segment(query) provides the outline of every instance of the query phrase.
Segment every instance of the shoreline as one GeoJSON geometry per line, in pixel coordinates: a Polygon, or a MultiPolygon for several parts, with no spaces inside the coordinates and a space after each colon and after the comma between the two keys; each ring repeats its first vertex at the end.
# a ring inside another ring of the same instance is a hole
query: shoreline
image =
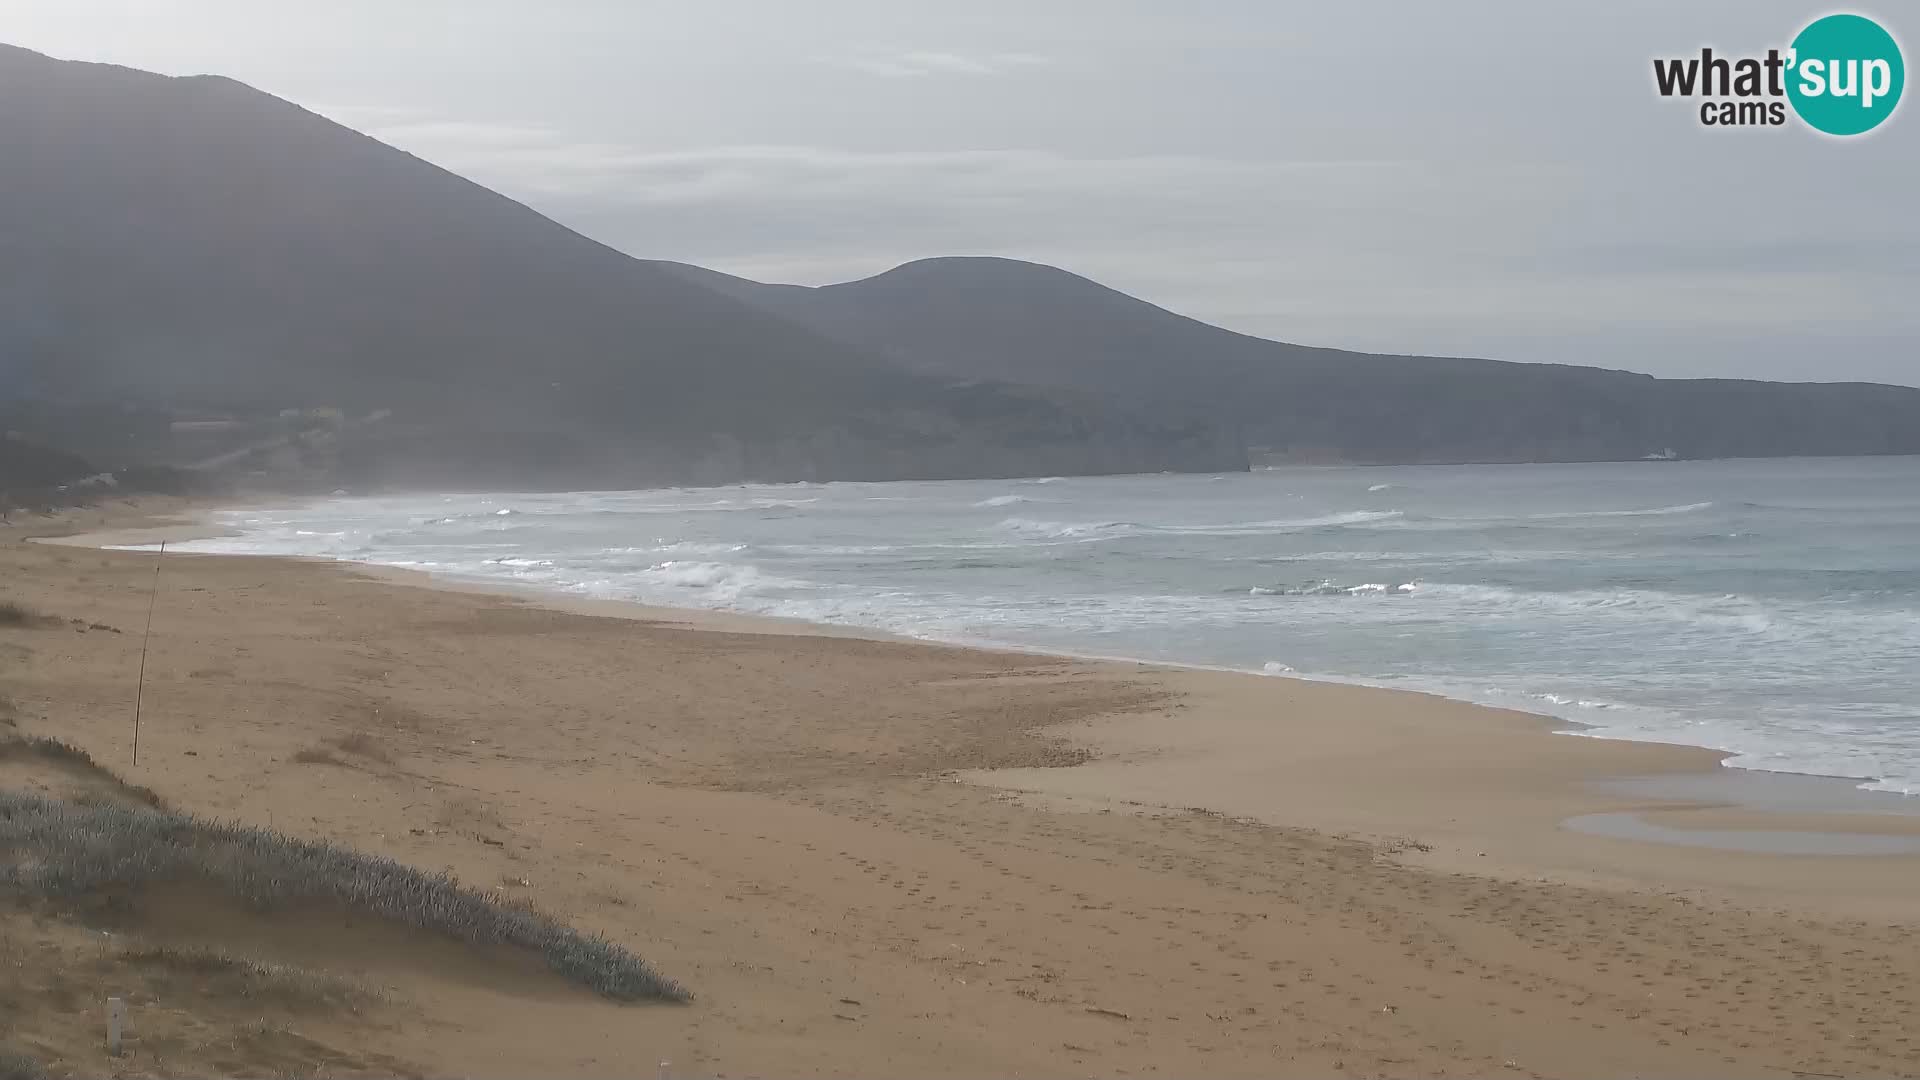
{"type": "MultiPolygon", "coordinates": [[[[117,507],[0,535],[0,580],[30,621],[0,628],[0,724],[14,736],[58,738],[185,815],[255,825],[444,873],[618,942],[696,994],[683,1008],[627,1008],[566,991],[528,993],[521,979],[298,910],[150,926],[160,946],[213,949],[367,982],[408,1018],[340,1013],[301,1019],[301,1037],[438,1075],[610,1075],[638,1061],[672,1061],[675,1075],[1379,1076],[1500,1075],[1906,1074],[1920,1065],[1907,1022],[1920,1006],[1912,898],[1917,856],[1724,852],[1579,833],[1561,826],[1576,815],[1631,811],[1673,828],[1768,830],[1837,825],[1826,783],[1785,781],[1775,814],[1739,808],[1711,751],[1558,736],[1540,718],[1405,691],[800,632],[801,626],[612,603],[565,611],[546,594],[484,592],[340,561],[194,554],[162,563],[137,767],[130,733],[154,555],[21,542],[40,533],[134,525],[142,508],[117,507]],[[1600,790],[1597,780],[1637,775],[1708,790],[1600,790]]],[[[47,1056],[93,1062],[99,1033],[61,1019],[68,968],[50,960],[21,974],[18,1027],[62,1034],[47,1056]]],[[[97,951],[97,932],[12,914],[8,939],[97,951]]],[[[135,1040],[194,1019],[174,994],[133,1004],[135,1040]]],[[[3,786],[56,787],[72,774],[12,761],[3,786]]],[[[226,1055],[232,1027],[175,1028],[226,1055]]],[[[1920,819],[1889,817],[1876,835],[1904,836],[1920,819]]]]}
{"type": "MultiPolygon", "coordinates": [[[[1495,715],[1514,720],[1523,733],[1596,744],[1591,763],[1571,781],[1576,807],[1552,823],[1555,832],[1674,852],[1851,859],[1920,856],[1920,798],[1861,787],[1868,779],[1727,765],[1737,752],[1685,743],[1630,739],[1565,729],[1586,727],[1577,721],[1431,692],[1355,680],[1066,651],[982,641],[959,641],[894,634],[880,629],[793,618],[620,599],[575,596],[557,589],[323,556],[169,552],[182,557],[283,559],[344,567],[356,577],[408,587],[503,598],[556,611],[726,633],[769,634],[917,644],[929,647],[1097,664],[1207,687],[1214,677],[1335,688],[1342,693],[1412,697],[1445,709],[1464,728],[1495,715]],[[1819,787],[1823,798],[1808,800],[1806,784],[1819,787]],[[1607,746],[1637,749],[1608,754],[1607,746]],[[1601,766],[1603,760],[1631,767],[1601,766]]],[[[1255,804],[1196,785],[1191,804],[1160,782],[1142,785],[1115,774],[1096,784],[1060,782],[1061,769],[965,773],[965,782],[1066,805],[1084,802],[1136,810],[1191,806],[1269,824],[1392,838],[1398,831],[1390,823],[1255,804]]],[[[153,544],[235,535],[204,518],[220,507],[180,507],[165,516],[199,519],[98,529],[46,538],[41,543],[140,551],[153,544]]],[[[1077,775],[1117,771],[1114,761],[1182,753],[1177,736],[1115,738],[1097,722],[1074,726],[1070,737],[1092,756],[1077,775]]],[[[1481,843],[1465,842],[1425,862],[1470,871],[1525,876],[1539,868],[1531,857],[1516,864],[1486,863],[1481,843]]],[[[1637,880],[1634,874],[1619,875],[1617,863],[1610,872],[1583,877],[1593,881],[1637,880]]],[[[1580,867],[1560,864],[1558,872],[1582,878],[1580,867]]]]}
{"type": "MultiPolygon", "coordinates": [[[[1753,779],[1752,791],[1723,790],[1710,799],[1699,795],[1699,786],[1675,788],[1666,798],[1716,805],[1727,799],[1753,810],[1773,802],[1765,779],[1773,775],[1834,785],[1832,814],[1920,816],[1920,796],[1866,787],[1881,778],[1751,767],[1729,763],[1742,751],[1672,741],[1594,733],[1600,726],[1527,709],[1351,676],[1307,675],[1293,671],[1277,673],[1187,661],[1048,648],[1006,642],[898,634],[882,628],[649,601],[580,596],[538,584],[457,575],[323,555],[260,555],[220,552],[168,552],[177,555],[302,559],[349,566],[368,577],[431,588],[530,601],[558,611],[635,619],[718,630],[777,632],[880,642],[913,642],[957,650],[976,650],[1170,671],[1292,680],[1390,694],[1408,694],[1503,713],[1518,713],[1560,736],[1717,755],[1716,767],[1700,773],[1725,774],[1739,787],[1753,779]]],[[[234,507],[206,505],[178,512],[201,520],[167,524],[108,528],[42,538],[41,543],[143,551],[160,541],[181,542],[237,536],[204,517],[234,507]]],[[[1619,780],[1645,780],[1635,775],[1619,780]]]]}

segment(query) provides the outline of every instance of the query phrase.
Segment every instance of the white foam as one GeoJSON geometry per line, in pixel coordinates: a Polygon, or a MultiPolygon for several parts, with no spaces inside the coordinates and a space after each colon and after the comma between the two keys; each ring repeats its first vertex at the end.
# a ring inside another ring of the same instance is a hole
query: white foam
{"type": "Polygon", "coordinates": [[[652,556],[665,555],[720,555],[735,554],[748,550],[749,545],[742,543],[718,543],[658,540],[654,545],[620,547],[603,549],[600,554],[613,556],[632,555],[652,556]]]}
{"type": "Polygon", "coordinates": [[[1527,696],[1553,706],[1570,707],[1586,710],[1607,710],[1621,707],[1613,703],[1607,701],[1568,696],[1551,692],[1538,692],[1527,696]]]}
{"type": "Polygon", "coordinates": [[[1000,522],[999,527],[1017,535],[1046,539],[1081,539],[1124,535],[1139,531],[1140,526],[1126,522],[1062,522],[1011,517],[1000,522]]]}
{"type": "Polygon", "coordinates": [[[703,593],[706,601],[733,602],[749,591],[779,583],[764,576],[753,565],[694,560],[669,560],[652,565],[637,576],[637,583],[643,587],[703,593]]]}
{"type": "Polygon", "coordinates": [[[1154,524],[1124,521],[1067,522],[1011,517],[1000,522],[1000,528],[1022,535],[1045,539],[1079,539],[1155,535],[1184,536],[1240,536],[1364,525],[1398,519],[1404,514],[1397,510],[1379,511],[1350,511],[1304,518],[1245,521],[1210,524],[1154,524]]]}
{"type": "Polygon", "coordinates": [[[1648,517],[1662,517],[1695,513],[1713,508],[1717,504],[1711,501],[1698,502],[1645,509],[1632,509],[1546,513],[1526,515],[1524,520],[1567,520],[1587,518],[1648,517]]]}
{"type": "Polygon", "coordinates": [[[1373,511],[1359,510],[1302,518],[1249,521],[1210,525],[1172,525],[1147,527],[1153,531],[1184,535],[1207,535],[1228,536],[1364,525],[1402,518],[1404,512],[1396,510],[1373,511]]]}
{"type": "Polygon", "coordinates": [[[1329,579],[1313,584],[1293,587],[1283,586],[1255,586],[1248,590],[1250,595],[1268,596],[1318,597],[1323,596],[1378,597],[1407,595],[1416,591],[1418,584],[1413,582],[1399,583],[1369,582],[1351,585],[1339,584],[1329,579]]]}
{"type": "Polygon", "coordinates": [[[1527,591],[1498,586],[1450,583],[1417,583],[1414,590],[1423,598],[1447,599],[1467,608],[1498,608],[1521,609],[1545,616],[1651,618],[1762,635],[1775,628],[1776,616],[1766,606],[1745,597],[1730,594],[1714,597],[1632,589],[1549,591],[1527,591]]]}

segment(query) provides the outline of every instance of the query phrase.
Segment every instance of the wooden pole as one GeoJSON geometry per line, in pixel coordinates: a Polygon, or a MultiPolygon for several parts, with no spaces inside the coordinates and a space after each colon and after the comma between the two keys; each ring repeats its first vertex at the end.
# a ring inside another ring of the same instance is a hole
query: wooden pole
{"type": "Polygon", "coordinates": [[[166,541],[162,540],[159,546],[159,553],[154,564],[150,594],[149,609],[143,634],[137,682],[133,730],[132,763],[137,768],[141,716],[144,686],[144,672],[146,664],[161,564],[164,557],[166,541]]]}

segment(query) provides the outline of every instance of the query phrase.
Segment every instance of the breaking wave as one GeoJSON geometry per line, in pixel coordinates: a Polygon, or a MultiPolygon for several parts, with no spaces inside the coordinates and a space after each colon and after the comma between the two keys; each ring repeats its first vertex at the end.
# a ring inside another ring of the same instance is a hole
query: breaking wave
{"type": "Polygon", "coordinates": [[[781,583],[764,575],[753,565],[694,560],[669,560],[655,564],[640,572],[638,585],[703,593],[707,599],[728,602],[736,600],[746,591],[781,583]]]}
{"type": "Polygon", "coordinates": [[[1589,518],[1662,517],[1696,513],[1714,508],[1718,504],[1712,501],[1698,502],[1645,509],[1578,511],[1526,515],[1524,520],[1571,520],[1589,518]]]}
{"type": "Polygon", "coordinates": [[[1361,526],[1403,518],[1401,510],[1381,511],[1354,511],[1296,519],[1283,519],[1195,525],[1153,524],[1125,521],[1087,522],[1063,522],[1012,517],[1001,521],[999,528],[1021,536],[1040,539],[1086,539],[1157,535],[1180,536],[1243,536],[1274,532],[1290,532],[1320,528],[1361,526]]]}
{"type": "Polygon", "coordinates": [[[1254,586],[1247,590],[1251,596],[1409,596],[1419,588],[1418,583],[1412,582],[1395,583],[1369,582],[1345,586],[1327,579],[1317,583],[1296,586],[1280,585],[1254,586]]]}

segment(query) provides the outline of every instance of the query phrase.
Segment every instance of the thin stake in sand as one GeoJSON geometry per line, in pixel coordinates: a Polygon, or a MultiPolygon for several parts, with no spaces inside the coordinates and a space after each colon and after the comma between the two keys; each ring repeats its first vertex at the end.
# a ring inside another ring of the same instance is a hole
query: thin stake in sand
{"type": "Polygon", "coordinates": [[[146,664],[154,610],[157,599],[157,588],[162,560],[164,556],[166,541],[162,540],[159,545],[150,588],[149,608],[142,640],[133,724],[132,765],[137,767],[141,714],[144,686],[144,671],[146,664]]]}
{"type": "Polygon", "coordinates": [[[123,1027],[126,1015],[126,1003],[124,998],[110,995],[107,999],[107,1030],[106,1043],[108,1054],[117,1058],[122,1053],[123,1027]]]}

